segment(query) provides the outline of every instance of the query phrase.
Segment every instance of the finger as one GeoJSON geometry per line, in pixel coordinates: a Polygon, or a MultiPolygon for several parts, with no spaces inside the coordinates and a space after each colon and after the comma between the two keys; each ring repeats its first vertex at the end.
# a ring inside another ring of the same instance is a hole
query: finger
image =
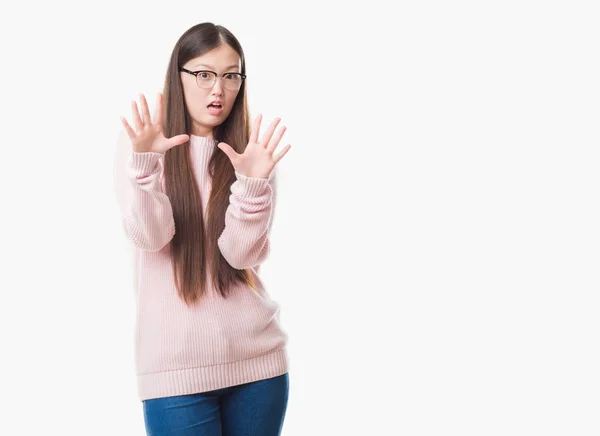
{"type": "Polygon", "coordinates": [[[269,128],[263,137],[260,143],[264,146],[262,147],[267,147],[275,130],[277,126],[281,120],[280,118],[275,118],[275,120],[270,124],[269,128]]]}
{"type": "Polygon", "coordinates": [[[132,114],[135,127],[137,131],[142,131],[143,127],[142,121],[139,114],[137,103],[134,101],[132,101],[132,114]]]}
{"type": "Polygon", "coordinates": [[[142,111],[142,118],[144,125],[150,125],[151,123],[151,119],[149,110],[147,102],[145,96],[142,94],[140,94],[140,99],[142,111]]]}
{"type": "Polygon", "coordinates": [[[262,114],[259,114],[255,119],[252,129],[249,142],[252,143],[256,143],[258,142],[258,138],[260,126],[262,119],[262,114]]]}
{"type": "Polygon", "coordinates": [[[121,116],[120,118],[125,130],[129,137],[129,138],[133,140],[136,136],[135,132],[131,127],[125,118],[121,116]]]}
{"type": "Polygon", "coordinates": [[[161,93],[157,93],[156,103],[154,115],[154,123],[158,125],[162,125],[162,95],[161,93]]]}
{"type": "Polygon", "coordinates": [[[217,146],[227,155],[232,163],[233,163],[237,156],[237,154],[233,148],[227,144],[223,142],[219,142],[217,146]]]}
{"type": "Polygon", "coordinates": [[[281,140],[286,130],[286,126],[282,126],[277,133],[268,144],[267,149],[269,151],[274,151],[281,140]]]}
{"type": "Polygon", "coordinates": [[[169,149],[182,144],[188,141],[190,137],[186,134],[181,134],[168,139],[167,144],[168,149],[169,149]]]}
{"type": "Polygon", "coordinates": [[[289,143],[280,153],[275,156],[274,157],[273,159],[276,165],[283,157],[284,157],[291,148],[291,146],[289,143]]]}

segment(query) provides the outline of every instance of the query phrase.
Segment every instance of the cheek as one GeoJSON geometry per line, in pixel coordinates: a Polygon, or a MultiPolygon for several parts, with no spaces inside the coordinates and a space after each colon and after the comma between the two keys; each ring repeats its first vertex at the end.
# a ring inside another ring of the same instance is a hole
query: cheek
{"type": "Polygon", "coordinates": [[[187,108],[191,116],[194,118],[201,116],[204,108],[202,105],[206,98],[201,89],[196,87],[196,89],[184,89],[184,95],[186,103],[187,108]]]}
{"type": "Polygon", "coordinates": [[[230,113],[233,107],[238,96],[238,94],[237,92],[227,97],[227,113],[230,113]]]}

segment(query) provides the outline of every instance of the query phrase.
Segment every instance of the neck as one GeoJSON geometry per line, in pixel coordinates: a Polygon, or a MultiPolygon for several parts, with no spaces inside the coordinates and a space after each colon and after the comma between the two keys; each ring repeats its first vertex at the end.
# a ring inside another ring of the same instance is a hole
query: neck
{"type": "Polygon", "coordinates": [[[194,135],[200,137],[204,137],[210,139],[214,139],[213,136],[213,129],[210,127],[206,126],[202,126],[195,123],[193,123],[192,128],[192,135],[194,135]]]}

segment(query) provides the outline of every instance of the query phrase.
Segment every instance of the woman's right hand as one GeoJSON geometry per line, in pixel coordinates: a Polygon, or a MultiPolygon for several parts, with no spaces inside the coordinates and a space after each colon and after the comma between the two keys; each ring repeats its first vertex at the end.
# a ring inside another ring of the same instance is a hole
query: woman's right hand
{"type": "Polygon", "coordinates": [[[178,135],[171,138],[165,138],[162,131],[162,119],[163,115],[162,102],[162,94],[158,92],[154,119],[154,123],[151,119],[147,102],[144,95],[140,93],[141,117],[138,110],[137,103],[132,100],[132,113],[135,130],[132,128],[124,117],[120,117],[125,130],[132,142],[133,151],[138,152],[149,152],[164,153],[171,148],[184,143],[189,140],[189,136],[185,134],[178,135]]]}

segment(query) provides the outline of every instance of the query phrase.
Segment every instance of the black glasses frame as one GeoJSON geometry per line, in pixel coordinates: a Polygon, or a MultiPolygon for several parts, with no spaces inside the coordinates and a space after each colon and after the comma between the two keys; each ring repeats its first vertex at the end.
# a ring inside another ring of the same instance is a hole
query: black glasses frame
{"type": "Polygon", "coordinates": [[[196,81],[197,85],[197,78],[198,74],[203,73],[211,73],[215,75],[215,80],[213,83],[213,87],[216,83],[216,81],[219,77],[223,77],[224,75],[231,74],[237,75],[241,77],[240,88],[243,81],[248,77],[244,74],[235,72],[229,72],[223,73],[220,75],[216,72],[209,70],[204,70],[192,71],[187,69],[183,67],[179,67],[179,71],[188,73],[189,74],[193,75],[196,77],[196,81]]]}

